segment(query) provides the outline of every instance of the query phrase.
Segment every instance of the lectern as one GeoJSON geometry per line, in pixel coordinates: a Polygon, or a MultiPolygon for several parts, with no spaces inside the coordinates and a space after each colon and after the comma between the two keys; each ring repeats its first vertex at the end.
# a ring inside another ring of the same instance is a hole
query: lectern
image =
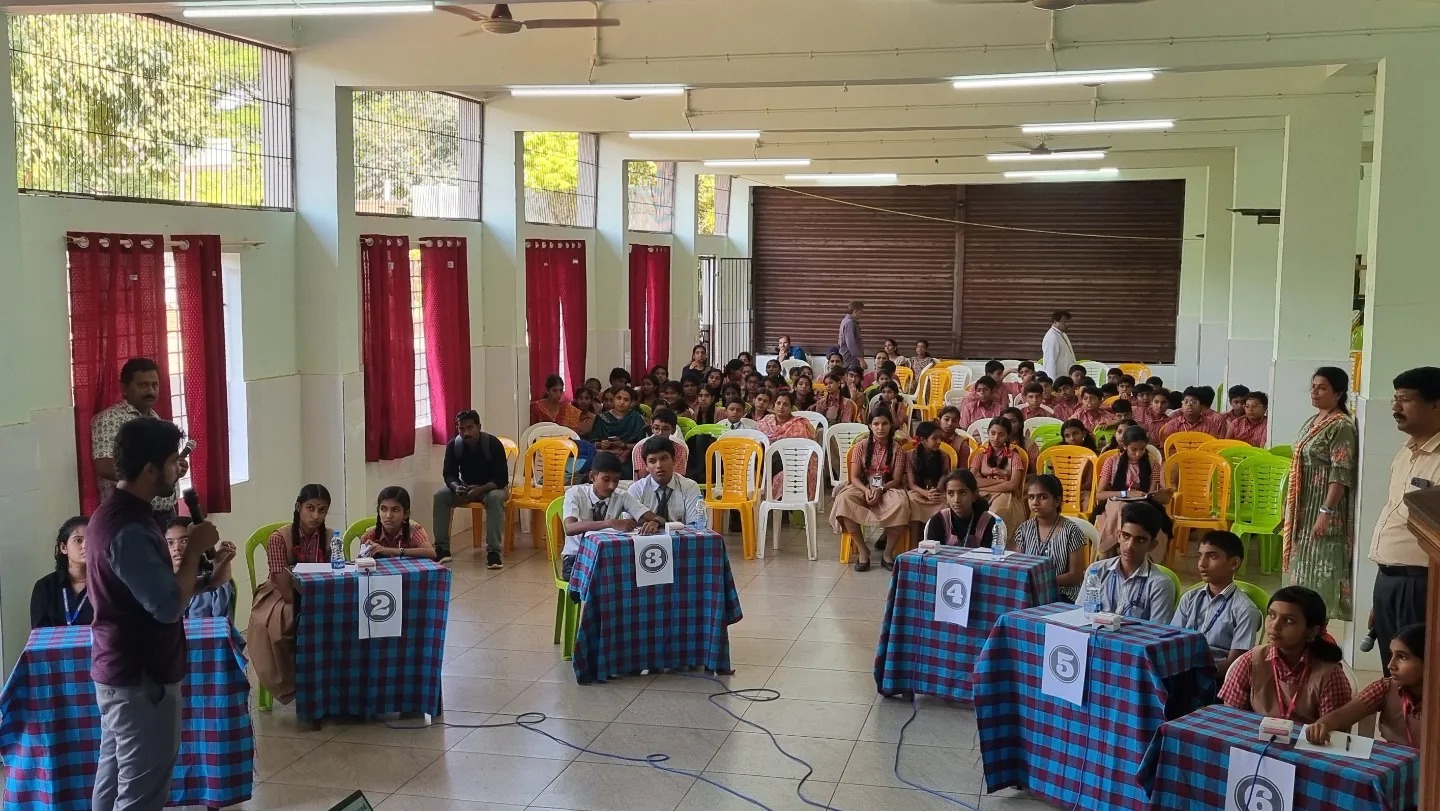
{"type": "Polygon", "coordinates": [[[1424,719],[1421,754],[1421,786],[1419,811],[1440,811],[1440,652],[1440,592],[1440,487],[1433,487],[1407,494],[1404,498],[1409,511],[1408,527],[1429,557],[1431,573],[1429,579],[1426,618],[1426,638],[1425,685],[1421,703],[1424,719]]]}

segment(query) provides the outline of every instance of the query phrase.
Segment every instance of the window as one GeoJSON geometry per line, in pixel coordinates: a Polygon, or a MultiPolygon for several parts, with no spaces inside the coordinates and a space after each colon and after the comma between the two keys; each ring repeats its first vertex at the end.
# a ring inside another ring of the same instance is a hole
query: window
{"type": "Polygon", "coordinates": [[[68,15],[33,14],[8,17],[19,190],[77,195],[283,209],[293,208],[291,56],[281,51],[146,16],[118,14],[68,15]]]}
{"type": "Polygon", "coordinates": [[[598,136],[590,133],[556,132],[525,132],[524,137],[525,218],[528,223],[590,228],[596,226],[596,200],[598,184],[598,136]]]}
{"type": "Polygon", "coordinates": [[[702,175],[697,176],[697,233],[701,235],[714,236],[728,236],[729,210],[729,201],[732,175],[702,175]]]}
{"type": "MultiPolygon", "coordinates": [[[[185,397],[184,354],[176,270],[172,252],[166,250],[164,254],[164,295],[166,315],[166,338],[171,399],[172,422],[188,435],[189,431],[185,397]]],[[[192,486],[188,472],[176,487],[181,490],[192,486]]]]}
{"type": "Polygon", "coordinates": [[[729,175],[716,175],[714,182],[715,193],[714,200],[714,236],[727,236],[730,217],[731,190],[733,177],[729,175]]]}
{"type": "Polygon", "coordinates": [[[675,162],[626,161],[627,178],[628,230],[647,232],[673,233],[676,167],[675,162]]]}
{"type": "Polygon", "coordinates": [[[410,254],[412,305],[413,348],[415,359],[414,389],[416,422],[416,428],[429,426],[431,422],[423,299],[421,253],[419,247],[411,249],[410,254]]]}
{"type": "Polygon", "coordinates": [[[480,219],[483,108],[480,103],[448,94],[414,91],[366,91],[353,93],[355,176],[355,211],[363,213],[474,220],[480,219]]]}
{"type": "Polygon", "coordinates": [[[225,328],[225,346],[229,432],[230,477],[232,485],[249,480],[248,435],[248,403],[243,354],[243,314],[241,288],[241,263],[239,253],[222,253],[223,317],[225,328]]]}

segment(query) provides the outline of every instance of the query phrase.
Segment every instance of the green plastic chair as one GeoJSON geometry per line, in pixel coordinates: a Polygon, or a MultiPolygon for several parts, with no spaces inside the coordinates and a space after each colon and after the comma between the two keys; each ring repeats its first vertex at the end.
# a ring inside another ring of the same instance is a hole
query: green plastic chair
{"type": "Polygon", "coordinates": [[[1277,445],[1272,447],[1268,450],[1272,455],[1289,459],[1293,458],[1293,446],[1289,445],[1277,445]]]}
{"type": "Polygon", "coordinates": [[[545,528],[557,593],[554,644],[562,644],[562,658],[566,661],[572,661],[581,606],[568,598],[568,581],[562,578],[561,541],[563,530],[561,515],[563,507],[563,498],[556,498],[547,508],[545,514],[545,528]]]}
{"type": "Polygon", "coordinates": [[[688,438],[688,432],[692,429],[696,427],[695,421],[687,417],[677,417],[677,428],[684,437],[688,438]]]}
{"type": "MultiPolygon", "coordinates": [[[[1267,613],[1270,595],[1263,587],[1238,579],[1233,581],[1236,589],[1246,596],[1258,608],[1257,633],[1263,624],[1263,619],[1267,613]]],[[[1194,591],[1205,586],[1202,581],[1191,586],[1186,592],[1194,591]]]]}
{"type": "Polygon", "coordinates": [[[361,536],[369,529],[376,524],[376,516],[367,516],[351,524],[342,537],[343,538],[346,560],[354,560],[353,548],[355,540],[361,536]]]}
{"type": "Polygon", "coordinates": [[[1244,541],[1246,535],[1259,535],[1259,563],[1261,575],[1279,572],[1281,560],[1281,547],[1278,533],[1283,519],[1290,462],[1282,457],[1264,454],[1245,459],[1236,469],[1235,477],[1236,519],[1230,530],[1244,541]]]}
{"type": "Polygon", "coordinates": [[[643,416],[648,420],[652,417],[652,410],[650,406],[641,402],[638,407],[638,409],[643,416]]]}
{"type": "Polygon", "coordinates": [[[689,428],[684,430],[682,435],[685,441],[689,441],[692,437],[705,435],[718,438],[728,430],[727,426],[719,424],[708,424],[696,425],[692,423],[689,428]]]}
{"type": "Polygon", "coordinates": [[[1175,601],[1172,609],[1177,606],[1182,592],[1180,580],[1177,574],[1169,568],[1159,564],[1152,564],[1171,581],[1174,587],[1175,601]]]}
{"type": "Polygon", "coordinates": [[[1098,447],[1103,449],[1109,444],[1115,433],[1114,426],[1098,426],[1093,433],[1098,447]]]}
{"type": "MultiPolygon", "coordinates": [[[[257,549],[264,550],[271,534],[287,525],[290,522],[277,522],[262,526],[254,531],[250,536],[245,545],[245,558],[249,580],[252,586],[252,596],[258,589],[258,582],[256,578],[255,553],[257,549]]],[[[265,687],[259,684],[257,679],[258,692],[257,697],[257,706],[261,711],[268,712],[272,711],[273,705],[272,698],[265,687]]],[[[268,560],[266,569],[268,573],[268,560]]],[[[232,609],[232,618],[234,613],[232,609]]]]}
{"type": "Polygon", "coordinates": [[[1037,427],[1030,433],[1030,439],[1039,444],[1042,437],[1050,436],[1052,435],[1058,439],[1062,437],[1062,426],[1058,425],[1042,425],[1037,427]]]}
{"type": "MultiPolygon", "coordinates": [[[[1226,460],[1231,469],[1232,481],[1235,481],[1239,464],[1245,460],[1257,456],[1270,456],[1268,450],[1254,447],[1237,447],[1224,448],[1216,453],[1226,460]]],[[[1239,499],[1238,488],[1232,487],[1232,496],[1231,503],[1226,506],[1226,517],[1230,520],[1249,520],[1248,516],[1242,516],[1237,510],[1239,499]]]]}

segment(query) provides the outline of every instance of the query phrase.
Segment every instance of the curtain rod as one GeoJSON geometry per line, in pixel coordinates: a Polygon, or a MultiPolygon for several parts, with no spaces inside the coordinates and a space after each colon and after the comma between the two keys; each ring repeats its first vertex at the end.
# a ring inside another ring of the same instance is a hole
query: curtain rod
{"type": "MultiPolygon", "coordinates": [[[[221,239],[222,247],[226,246],[242,248],[262,246],[267,243],[261,241],[245,240],[235,240],[221,239]]],[[[74,237],[67,235],[63,237],[65,244],[73,244],[86,249],[89,245],[89,237],[74,237]]],[[[165,244],[169,247],[177,247],[183,250],[190,248],[189,240],[167,240],[165,244]]],[[[134,246],[131,240],[125,239],[120,241],[121,247],[130,248],[134,246]]],[[[153,247],[152,240],[142,240],[142,247],[147,248],[153,247]]],[[[101,243],[102,247],[108,247],[108,238],[102,238],[101,243]]]]}
{"type": "MultiPolygon", "coordinates": [[[[458,247],[460,241],[465,238],[455,237],[423,237],[415,240],[415,244],[427,247],[443,246],[458,247]]],[[[368,247],[374,245],[374,239],[369,237],[360,237],[359,242],[368,247]]]]}

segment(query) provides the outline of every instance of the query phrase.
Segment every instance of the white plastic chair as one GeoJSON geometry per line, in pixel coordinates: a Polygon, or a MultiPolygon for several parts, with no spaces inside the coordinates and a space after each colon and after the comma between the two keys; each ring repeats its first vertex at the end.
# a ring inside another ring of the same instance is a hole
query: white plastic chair
{"type": "Polygon", "coordinates": [[[981,418],[976,420],[967,428],[967,432],[982,443],[987,441],[986,433],[993,418],[981,418]]]}
{"type": "Polygon", "coordinates": [[[846,462],[850,449],[861,437],[869,434],[868,426],[856,423],[837,423],[826,430],[824,441],[824,456],[828,463],[829,477],[832,489],[839,487],[848,477],[846,462]]]}
{"type": "Polygon", "coordinates": [[[964,361],[960,364],[969,369],[971,373],[971,382],[972,382],[985,374],[985,368],[987,361],[964,361]]]}
{"type": "Polygon", "coordinates": [[[792,369],[803,366],[813,371],[813,367],[808,361],[799,359],[790,358],[780,361],[780,366],[783,374],[788,381],[792,369]]]}
{"type": "Polygon", "coordinates": [[[953,388],[944,393],[943,400],[945,406],[951,406],[960,407],[968,393],[961,388],[953,388]]]}
{"type": "Polygon", "coordinates": [[[1054,417],[1039,416],[1027,419],[1024,426],[1024,433],[1026,437],[1030,436],[1034,429],[1041,426],[1050,425],[1062,425],[1063,421],[1054,417]]]}
{"type": "Polygon", "coordinates": [[[974,376],[973,372],[969,367],[962,364],[957,364],[949,368],[951,379],[951,389],[964,390],[968,385],[974,376]]]}
{"type": "Polygon", "coordinates": [[[1098,553],[1101,538],[1098,528],[1090,521],[1078,516],[1063,516],[1077,526],[1085,536],[1088,547],[1086,561],[1093,561],[1098,553]]]}
{"type": "Polygon", "coordinates": [[[816,436],[823,437],[825,432],[829,427],[829,423],[826,417],[819,412],[806,410],[798,410],[793,412],[794,416],[802,417],[808,420],[815,429],[816,436]]]}
{"type": "MultiPolygon", "coordinates": [[[[814,441],[796,438],[788,438],[776,441],[766,449],[763,470],[763,493],[759,508],[756,554],[757,559],[764,559],[764,542],[770,512],[800,510],[804,515],[808,555],[811,561],[818,559],[816,527],[821,488],[819,474],[812,488],[809,477],[812,458],[818,466],[823,454],[820,445],[814,441]],[[771,499],[770,483],[776,472],[781,472],[782,487],[780,499],[771,499]],[[776,459],[783,465],[783,471],[775,471],[776,459]]],[[[774,550],[778,552],[780,521],[775,522],[772,542],[774,550]]]]}
{"type": "MultiPolygon", "coordinates": [[[[576,441],[580,439],[579,435],[573,430],[553,422],[539,422],[528,427],[522,432],[520,440],[517,445],[519,451],[518,459],[523,460],[529,447],[542,438],[559,437],[576,441]]],[[[512,472],[511,485],[519,484],[519,477],[523,472],[523,464],[517,464],[512,472]]],[[[522,519],[529,512],[522,511],[522,519]]]]}
{"type": "Polygon", "coordinates": [[[1086,367],[1086,374],[1096,381],[1097,385],[1103,385],[1106,379],[1107,370],[1111,367],[1106,364],[1094,361],[1083,361],[1078,364],[1086,367]]]}

